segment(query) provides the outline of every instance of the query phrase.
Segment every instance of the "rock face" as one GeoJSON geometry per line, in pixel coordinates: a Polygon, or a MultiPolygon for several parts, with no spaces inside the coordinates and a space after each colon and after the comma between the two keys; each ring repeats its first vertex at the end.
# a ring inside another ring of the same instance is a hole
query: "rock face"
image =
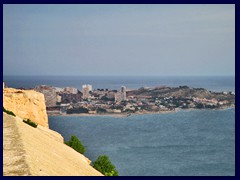
{"type": "Polygon", "coordinates": [[[64,139],[60,134],[48,128],[48,118],[47,116],[44,95],[38,92],[31,90],[21,90],[9,88],[5,88],[3,91],[3,106],[8,110],[13,112],[17,115],[16,117],[3,113],[3,175],[8,176],[23,176],[27,175],[40,176],[72,176],[76,175],[83,176],[102,176],[102,174],[93,168],[90,164],[90,160],[70,147],[64,144],[64,139]],[[23,118],[27,118],[38,123],[37,129],[23,122],[23,118]]]}
{"type": "Polygon", "coordinates": [[[64,144],[62,136],[58,133],[40,125],[36,129],[24,123],[20,117],[14,117],[3,112],[3,176],[21,176],[25,175],[42,176],[102,176],[102,174],[89,165],[90,160],[70,147],[64,144]]]}
{"type": "Polygon", "coordinates": [[[3,104],[4,108],[13,112],[18,116],[21,118],[27,118],[34,122],[35,122],[45,127],[49,127],[48,124],[48,117],[46,111],[46,107],[45,102],[44,95],[38,92],[31,90],[22,90],[10,88],[4,88],[3,91],[3,104]]]}

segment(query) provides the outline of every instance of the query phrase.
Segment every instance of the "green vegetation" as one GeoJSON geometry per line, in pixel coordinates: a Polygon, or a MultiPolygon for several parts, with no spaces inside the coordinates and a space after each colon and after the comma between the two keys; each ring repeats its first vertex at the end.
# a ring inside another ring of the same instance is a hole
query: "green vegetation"
{"type": "Polygon", "coordinates": [[[81,107],[77,108],[67,109],[67,114],[81,113],[88,113],[89,110],[88,109],[83,107],[81,107]]]}
{"type": "Polygon", "coordinates": [[[197,103],[196,106],[196,108],[203,109],[204,107],[205,106],[201,103],[197,103]]]}
{"type": "Polygon", "coordinates": [[[24,119],[23,122],[35,128],[39,125],[38,124],[34,122],[29,119],[24,119]]]}
{"type": "Polygon", "coordinates": [[[97,113],[106,113],[107,112],[106,109],[99,107],[97,109],[97,113]]]}
{"type": "Polygon", "coordinates": [[[4,112],[15,117],[17,116],[11,111],[7,110],[6,110],[3,106],[3,112],[4,112]]]}
{"type": "Polygon", "coordinates": [[[85,148],[83,144],[81,142],[77,137],[78,136],[72,135],[70,140],[67,142],[65,142],[65,144],[71,147],[78,152],[80,152],[82,154],[86,153],[85,152],[85,148]]]}
{"type": "Polygon", "coordinates": [[[106,176],[118,176],[118,172],[115,167],[111,162],[108,157],[109,156],[103,155],[101,157],[100,155],[94,163],[93,161],[93,167],[100,172],[106,176]]]}

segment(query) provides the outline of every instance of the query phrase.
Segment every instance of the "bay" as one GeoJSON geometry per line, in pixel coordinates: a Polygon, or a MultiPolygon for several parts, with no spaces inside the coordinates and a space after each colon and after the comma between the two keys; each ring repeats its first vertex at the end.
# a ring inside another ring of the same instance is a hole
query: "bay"
{"type": "Polygon", "coordinates": [[[230,176],[235,175],[235,108],[221,110],[184,110],[174,113],[160,114],[135,115],[127,117],[95,116],[53,116],[49,117],[49,122],[50,128],[57,131],[62,134],[65,140],[69,140],[70,136],[75,133],[86,147],[86,156],[94,161],[99,155],[106,154],[111,160],[119,172],[119,175],[135,176],[209,176],[230,176]]]}

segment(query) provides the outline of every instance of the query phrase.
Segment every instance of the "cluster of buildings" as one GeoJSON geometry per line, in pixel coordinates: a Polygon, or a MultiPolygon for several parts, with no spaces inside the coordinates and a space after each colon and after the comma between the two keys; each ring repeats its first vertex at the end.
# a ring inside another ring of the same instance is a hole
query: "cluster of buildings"
{"type": "Polygon", "coordinates": [[[36,87],[35,86],[34,90],[43,94],[44,94],[45,99],[45,103],[47,107],[57,106],[56,105],[56,103],[61,101],[61,97],[57,94],[57,89],[55,87],[43,85],[41,85],[36,87]]]}
{"type": "Polygon", "coordinates": [[[86,84],[84,84],[81,91],[76,88],[72,87],[59,88],[51,86],[42,85],[38,86],[35,87],[34,90],[44,94],[46,106],[48,111],[60,111],[65,113],[67,108],[74,106],[83,107],[100,107],[99,104],[106,104],[119,103],[123,101],[127,100],[126,91],[126,87],[124,86],[121,87],[119,92],[116,90],[101,89],[93,90],[92,85],[86,84]]]}
{"type": "Polygon", "coordinates": [[[127,97],[127,90],[125,86],[122,86],[119,91],[115,90],[103,89],[95,89],[94,91],[92,85],[86,84],[82,86],[82,90],[80,92],[77,88],[71,87],[59,88],[48,86],[43,85],[35,87],[35,90],[44,94],[47,108],[48,112],[69,113],[67,114],[76,113],[88,113],[92,114],[101,113],[132,113],[148,111],[157,111],[166,111],[173,110],[177,108],[218,108],[219,106],[226,105],[229,103],[227,100],[222,100],[220,101],[214,98],[185,97],[175,97],[169,96],[157,97],[153,95],[142,93],[143,92],[149,92],[153,89],[140,89],[133,93],[129,91],[127,97]]]}
{"type": "Polygon", "coordinates": [[[200,98],[193,98],[193,102],[206,104],[211,105],[217,105],[218,101],[216,99],[212,99],[200,98]]]}
{"type": "MultiPolygon", "coordinates": [[[[92,85],[88,84],[84,84],[81,91],[74,87],[57,88],[57,87],[42,85],[34,87],[34,90],[44,94],[48,114],[49,113],[65,114],[78,113],[87,113],[91,114],[102,113],[134,113],[148,111],[153,112],[173,110],[177,108],[214,108],[227,107],[235,104],[235,92],[218,92],[220,93],[213,92],[206,94],[198,89],[191,89],[182,87],[178,88],[156,88],[152,89],[148,88],[141,88],[137,90],[127,91],[126,87],[122,86],[119,90],[99,89],[93,89],[92,85]],[[190,95],[191,91],[193,96],[185,97],[186,94],[190,95]],[[176,91],[174,96],[169,94],[174,91],[176,91]],[[182,96],[178,94],[182,92],[182,96]],[[160,91],[164,92],[162,95],[160,91]]],[[[3,82],[3,88],[6,86],[3,82]]]]}

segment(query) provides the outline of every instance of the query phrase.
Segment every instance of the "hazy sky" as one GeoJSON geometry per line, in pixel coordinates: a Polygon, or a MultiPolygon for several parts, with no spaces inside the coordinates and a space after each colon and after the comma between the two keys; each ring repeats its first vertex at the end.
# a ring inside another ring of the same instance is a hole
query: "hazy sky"
{"type": "Polygon", "coordinates": [[[147,5],[26,5],[12,5],[8,4],[3,6],[3,74],[6,75],[167,75],[235,75],[235,5],[147,5]]]}

